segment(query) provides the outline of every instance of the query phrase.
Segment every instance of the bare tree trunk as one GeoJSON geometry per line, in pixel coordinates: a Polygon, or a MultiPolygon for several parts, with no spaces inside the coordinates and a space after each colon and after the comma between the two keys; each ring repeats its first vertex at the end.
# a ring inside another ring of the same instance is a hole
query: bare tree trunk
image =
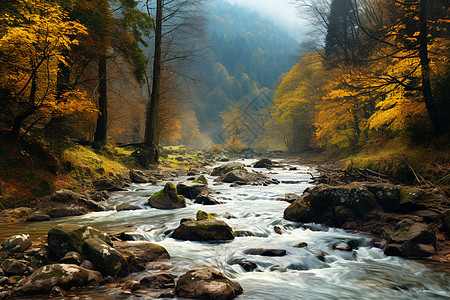
{"type": "Polygon", "coordinates": [[[155,28],[155,48],[153,66],[152,91],[151,90],[150,102],[147,108],[145,135],[145,140],[144,144],[150,154],[148,158],[148,163],[153,163],[157,161],[159,157],[158,148],[159,139],[158,136],[158,112],[160,96],[161,78],[161,72],[162,66],[161,57],[162,51],[161,47],[162,41],[162,0],[157,0],[157,6],[155,28]]]}
{"type": "Polygon", "coordinates": [[[106,143],[107,137],[107,61],[106,56],[102,56],[99,60],[99,67],[98,72],[99,70],[99,117],[98,115],[96,130],[94,136],[94,142],[103,144],[106,143]]]}
{"type": "Polygon", "coordinates": [[[422,92],[424,100],[426,105],[427,111],[431,121],[437,132],[442,132],[441,119],[440,121],[439,113],[434,103],[432,93],[431,82],[430,78],[431,70],[429,65],[428,48],[428,43],[427,10],[427,0],[420,0],[420,9],[419,20],[420,24],[419,45],[419,50],[422,78],[422,92]]]}

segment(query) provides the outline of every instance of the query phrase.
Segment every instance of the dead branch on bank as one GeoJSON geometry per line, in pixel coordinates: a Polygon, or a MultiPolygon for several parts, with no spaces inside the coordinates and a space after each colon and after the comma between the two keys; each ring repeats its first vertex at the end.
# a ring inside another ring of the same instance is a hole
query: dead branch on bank
{"type": "Polygon", "coordinates": [[[352,182],[369,182],[386,183],[399,184],[399,182],[395,180],[384,174],[379,173],[368,169],[360,169],[354,167],[348,170],[332,169],[327,168],[320,166],[316,169],[320,172],[320,176],[316,177],[311,174],[312,179],[317,183],[322,183],[330,185],[343,185],[348,184],[352,182]]]}

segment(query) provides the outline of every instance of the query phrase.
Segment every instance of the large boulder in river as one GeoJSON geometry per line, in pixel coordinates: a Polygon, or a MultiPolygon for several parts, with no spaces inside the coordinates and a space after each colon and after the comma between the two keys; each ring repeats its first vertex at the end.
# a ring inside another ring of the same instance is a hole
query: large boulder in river
{"type": "Polygon", "coordinates": [[[374,195],[365,187],[361,185],[351,185],[338,187],[334,187],[326,185],[318,185],[305,191],[301,197],[293,202],[284,212],[284,218],[288,220],[307,223],[309,222],[324,223],[333,226],[339,226],[348,221],[361,220],[366,216],[374,209],[379,207],[374,195]]]}
{"type": "Polygon", "coordinates": [[[271,160],[267,158],[264,158],[255,163],[253,167],[256,168],[270,168],[274,165],[273,164],[271,160]]]}
{"type": "Polygon", "coordinates": [[[212,190],[208,188],[209,187],[205,184],[199,183],[179,183],[177,186],[177,193],[189,199],[195,199],[199,196],[202,195],[206,195],[212,192],[212,190]]]}
{"type": "Polygon", "coordinates": [[[2,244],[2,249],[8,251],[6,252],[15,253],[21,253],[28,249],[31,245],[32,243],[30,238],[28,234],[23,234],[19,235],[16,235],[9,238],[2,244]]]}
{"type": "Polygon", "coordinates": [[[183,222],[178,226],[173,233],[173,238],[181,240],[200,241],[205,241],[230,240],[234,239],[234,235],[233,231],[230,226],[223,221],[214,219],[205,219],[200,221],[188,220],[183,222]]]}
{"type": "Polygon", "coordinates": [[[55,226],[49,230],[47,240],[49,249],[52,254],[58,259],[63,258],[67,252],[74,251],[81,253],[83,245],[86,240],[90,238],[98,238],[102,240],[107,244],[111,244],[111,240],[107,234],[96,229],[92,227],[84,225],[66,224],[60,224],[55,226]]]}
{"type": "Polygon", "coordinates": [[[148,242],[114,242],[114,248],[121,252],[127,255],[128,257],[133,256],[137,257],[145,262],[151,262],[170,258],[170,254],[168,252],[164,247],[157,244],[152,243],[148,242]]]}
{"type": "Polygon", "coordinates": [[[411,220],[403,220],[398,223],[394,230],[394,234],[390,235],[390,239],[385,250],[385,255],[400,256],[408,258],[421,258],[428,257],[436,253],[435,244],[436,246],[436,236],[433,229],[429,225],[422,223],[418,223],[411,220]]]}
{"type": "Polygon", "coordinates": [[[220,176],[224,175],[229,172],[235,170],[240,170],[245,169],[245,165],[241,163],[235,162],[231,162],[233,163],[228,163],[218,167],[214,168],[211,174],[213,176],[220,176]]]}
{"type": "Polygon", "coordinates": [[[178,195],[176,186],[172,183],[168,182],[162,190],[152,195],[148,201],[148,204],[152,207],[160,209],[173,209],[186,207],[186,202],[184,196],[178,195]]]}
{"type": "Polygon", "coordinates": [[[113,179],[109,178],[103,178],[93,182],[93,184],[96,190],[99,191],[108,191],[112,192],[115,191],[124,191],[127,189],[125,189],[119,184],[115,182],[114,181],[113,179]]]}
{"type": "Polygon", "coordinates": [[[202,266],[197,266],[180,277],[176,284],[175,291],[176,296],[183,298],[194,299],[203,299],[226,300],[233,299],[244,292],[239,283],[230,280],[217,270],[208,266],[200,265],[202,266]]]}
{"type": "Polygon", "coordinates": [[[265,175],[260,173],[250,172],[245,169],[238,169],[231,171],[222,176],[218,179],[222,182],[229,183],[233,183],[237,182],[243,184],[258,184],[271,183],[270,179],[266,176],[265,175]]]}
{"type": "Polygon", "coordinates": [[[156,184],[157,182],[157,180],[155,178],[148,176],[143,172],[139,170],[130,170],[129,174],[130,180],[134,183],[149,183],[156,184]]]}
{"type": "Polygon", "coordinates": [[[82,252],[94,265],[103,275],[110,275],[116,277],[123,277],[128,275],[128,263],[124,256],[118,251],[104,242],[104,241],[98,238],[90,238],[85,241],[83,245],[82,252]]]}
{"type": "Polygon", "coordinates": [[[76,286],[77,288],[86,286],[97,285],[102,281],[102,277],[100,273],[82,268],[76,265],[68,264],[55,264],[42,267],[34,272],[26,281],[26,283],[18,290],[18,294],[28,295],[29,294],[45,294],[50,292],[55,285],[66,290],[76,286]]]}

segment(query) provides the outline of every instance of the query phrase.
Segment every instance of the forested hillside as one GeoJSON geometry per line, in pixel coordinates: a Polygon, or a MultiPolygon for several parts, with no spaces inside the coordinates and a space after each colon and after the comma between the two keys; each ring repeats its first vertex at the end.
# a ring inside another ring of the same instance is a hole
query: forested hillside
{"type": "Polygon", "coordinates": [[[200,122],[202,132],[207,135],[216,143],[223,143],[220,137],[222,119],[219,114],[225,111],[234,103],[248,103],[262,93],[271,98],[277,81],[282,74],[287,72],[296,59],[298,43],[293,39],[282,29],[269,20],[263,18],[255,12],[220,0],[211,2],[209,7],[210,13],[206,39],[207,48],[203,57],[194,67],[193,72],[200,80],[197,85],[191,89],[194,103],[194,107],[200,122]]]}

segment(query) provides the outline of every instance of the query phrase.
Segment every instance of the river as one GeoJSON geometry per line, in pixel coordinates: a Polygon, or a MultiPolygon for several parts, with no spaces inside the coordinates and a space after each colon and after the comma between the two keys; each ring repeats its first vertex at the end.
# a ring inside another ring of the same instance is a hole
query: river
{"type": "MultiPolygon", "coordinates": [[[[283,219],[283,212],[289,203],[275,200],[287,193],[300,194],[311,185],[309,172],[315,171],[306,166],[296,166],[297,170],[263,170],[271,177],[283,182],[279,185],[231,187],[227,184],[212,186],[215,177],[206,176],[212,188],[221,193],[215,197],[224,204],[212,206],[204,206],[188,201],[187,208],[172,210],[162,210],[152,209],[144,205],[152,194],[162,188],[164,181],[155,186],[150,184],[132,184],[126,192],[115,192],[105,205],[110,210],[46,222],[5,225],[1,233],[2,238],[18,233],[29,232],[33,240],[42,240],[50,227],[61,222],[90,225],[109,232],[125,231],[139,239],[158,243],[167,249],[172,258],[165,262],[170,273],[179,276],[197,264],[215,265],[228,277],[239,282],[246,292],[237,299],[306,299],[310,300],[351,299],[450,299],[449,272],[442,268],[396,257],[386,257],[382,250],[370,246],[371,236],[318,225],[307,228],[283,219]],[[208,243],[173,240],[169,235],[170,230],[176,228],[182,218],[195,217],[197,210],[204,210],[222,219],[242,235],[227,243],[208,243]],[[247,255],[242,252],[249,248],[271,248],[288,250],[285,257],[268,257],[247,255]],[[254,272],[245,272],[240,265],[231,265],[227,262],[235,258],[245,258],[258,264],[254,272]],[[336,243],[352,241],[360,246],[351,252],[331,250],[336,243]],[[140,205],[142,210],[116,212],[113,207],[124,202],[140,205]],[[323,262],[316,255],[322,251],[327,253],[323,262]],[[301,242],[308,243],[306,248],[292,247],[301,242]],[[282,235],[275,233],[274,226],[281,226],[282,235]]],[[[78,293],[76,299],[115,299],[121,297],[119,288],[104,287],[78,293]]],[[[156,271],[146,271],[130,276],[137,279],[156,271]]],[[[126,299],[150,299],[152,298],[127,296],[126,299]]],[[[173,182],[186,181],[187,177],[181,177],[173,182]]],[[[243,164],[250,165],[254,160],[244,160],[243,164]]]]}

